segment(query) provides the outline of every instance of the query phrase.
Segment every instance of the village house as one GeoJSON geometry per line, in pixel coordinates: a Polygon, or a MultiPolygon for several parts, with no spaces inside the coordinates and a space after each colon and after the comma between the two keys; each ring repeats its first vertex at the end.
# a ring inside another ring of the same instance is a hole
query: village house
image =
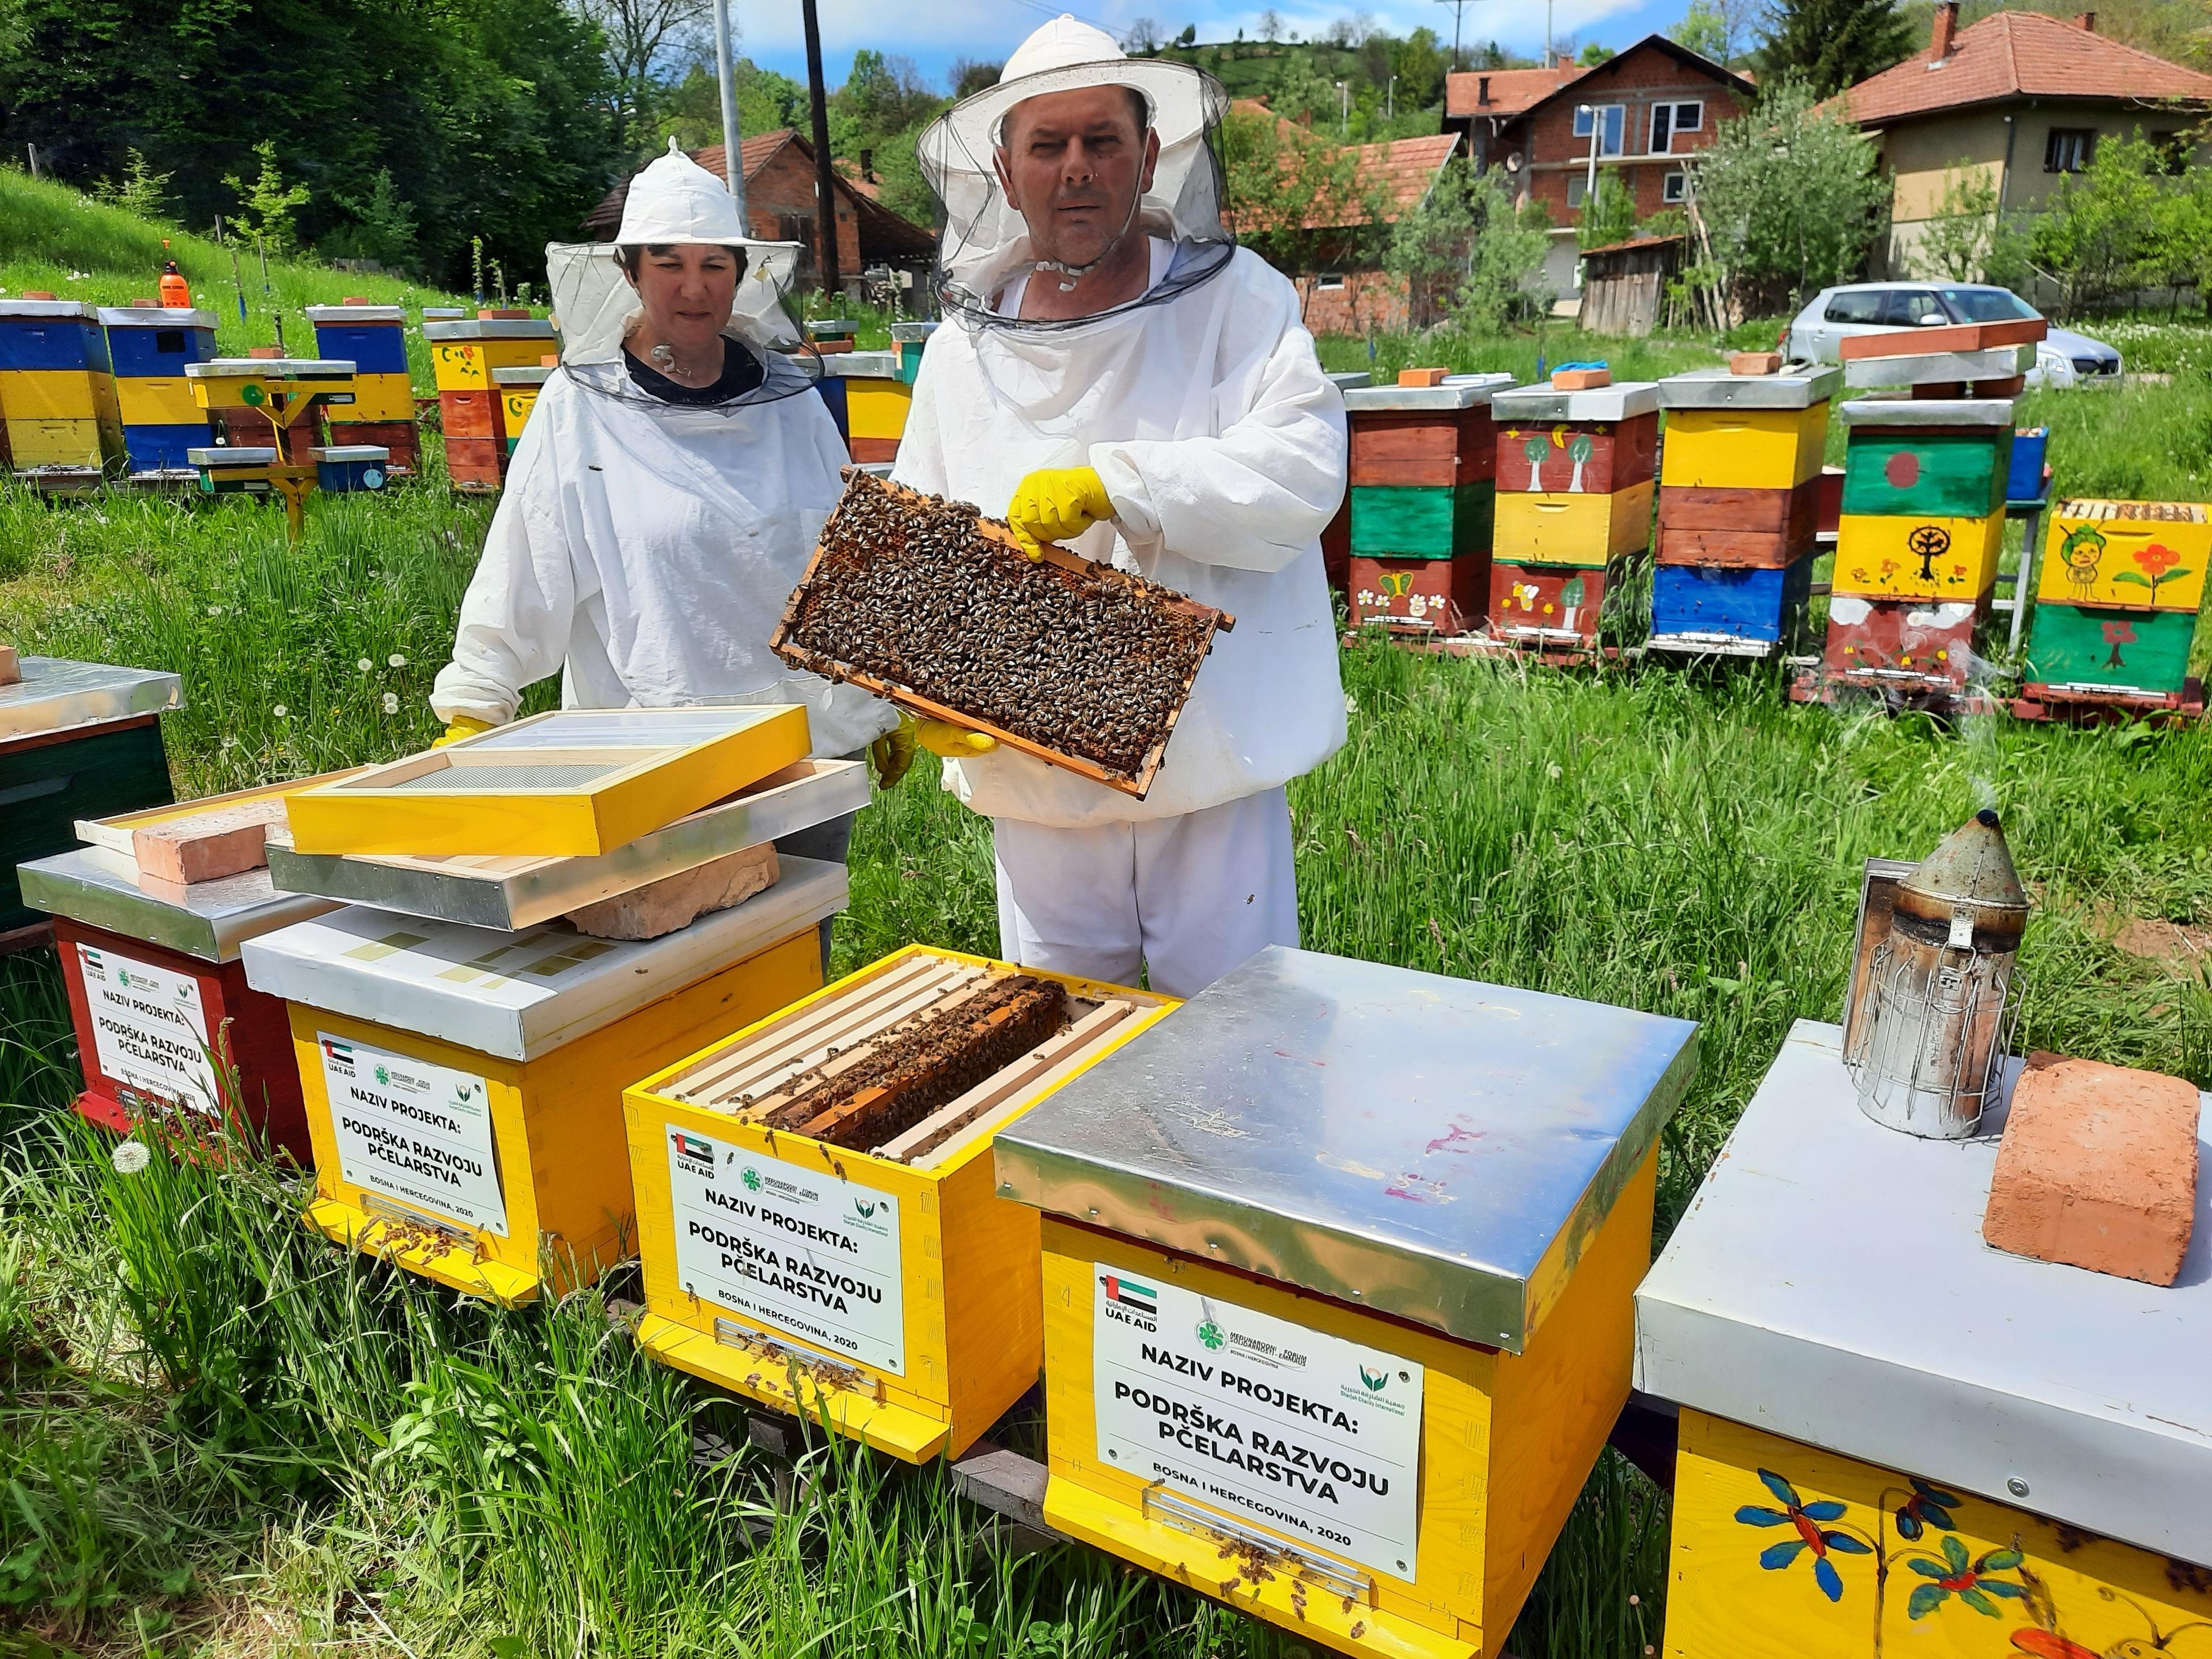
{"type": "Polygon", "coordinates": [[[1455,72],[1447,77],[1443,130],[1465,137],[1479,172],[1498,167],[1511,178],[1516,202],[1540,202],[1550,217],[1552,241],[1541,278],[1556,294],[1569,295],[1577,286],[1582,212],[1592,172],[1626,184],[1640,221],[1686,199],[1688,157],[1711,143],[1717,124],[1742,113],[1754,97],[1752,82],[1655,33],[1600,64],[1585,67],[1563,58],[1552,68],[1455,72]]]}
{"type": "MultiPolygon", "coordinates": [[[[814,153],[809,143],[789,128],[742,138],[740,154],[744,183],[747,229],[757,240],[800,242],[806,250],[799,267],[801,276],[811,279],[817,269],[817,192],[814,153]]],[[[868,179],[854,178],[841,171],[832,175],[836,205],[838,268],[842,283],[851,283],[867,267],[878,265],[927,271],[936,255],[936,237],[880,204],[868,179]]],[[[611,241],[618,230],[630,180],[627,178],[613,187],[582,221],[593,240],[611,241]]],[[[725,148],[718,143],[691,153],[692,160],[717,177],[724,176],[725,148]]]]}
{"type": "Polygon", "coordinates": [[[1845,96],[1850,118],[1877,136],[1893,186],[1886,274],[1933,276],[1917,251],[1932,222],[1943,216],[1954,184],[1978,173],[1991,185],[2001,215],[2041,206],[2063,178],[2087,170],[2100,143],[2139,134],[2171,149],[2176,165],[2207,151],[2195,133],[2212,104],[2212,78],[2098,33],[2094,12],[2065,19],[2031,11],[2000,11],[1960,30],[1956,0],[1936,6],[1928,46],[1910,60],[1850,87],[1845,96]]]}

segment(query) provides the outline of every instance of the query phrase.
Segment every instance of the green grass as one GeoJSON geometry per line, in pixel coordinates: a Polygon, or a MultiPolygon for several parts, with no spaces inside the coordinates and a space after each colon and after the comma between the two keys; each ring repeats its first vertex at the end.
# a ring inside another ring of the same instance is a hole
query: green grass
{"type": "MultiPolygon", "coordinates": [[[[551,1309],[501,1313],[335,1249],[296,1224],[303,1178],[233,1149],[123,1176],[62,1110],[76,1085],[73,1043],[51,955],[0,960],[0,1619],[74,1652],[262,1654],[326,1644],[437,1655],[1118,1656],[1287,1656],[1295,1644],[1085,1552],[1009,1559],[936,1470],[903,1471],[843,1449],[818,1448],[783,1505],[727,1403],[635,1353],[607,1298],[635,1292],[628,1274],[551,1309]]],[[[1419,658],[1376,645],[1343,654],[1352,735],[1343,752],[1291,789],[1306,943],[1349,956],[1615,1002],[1698,1020],[1701,1074],[1662,1146],[1661,1232],[1672,1226],[1795,1018],[1836,1017],[1862,859],[1921,854],[1984,800],[2000,805],[2039,905],[2027,951],[2027,1044],[2212,1079],[2212,979],[2203,968],[2126,954],[2109,936],[2127,918],[2212,925],[2212,732],[2075,731],[1981,718],[1948,731],[1926,720],[1789,705],[1768,677],[1631,671],[1589,676],[1419,658]]],[[[192,794],[412,750],[434,732],[425,699],[488,516],[483,504],[421,486],[366,501],[317,498],[296,548],[265,505],[109,495],[66,506],[0,487],[0,629],[31,647],[180,670],[187,703],[164,724],[179,786],[192,794]]],[[[986,951],[996,946],[988,827],[937,788],[931,762],[862,817],[835,956],[846,969],[915,939],[986,951]]],[[[1510,1644],[1525,1659],[1632,1659],[1659,1638],[1666,1577],[1663,1499],[1610,1455],[1594,1474],[1510,1644]]],[[[2170,488],[2186,474],[2205,388],[2178,381],[2165,395],[2050,401],[2063,465],[2170,488]]],[[[1465,343],[1460,367],[1534,351],[1519,342],[1465,343]]],[[[1695,347],[1642,343],[1644,374],[1695,347]]]]}

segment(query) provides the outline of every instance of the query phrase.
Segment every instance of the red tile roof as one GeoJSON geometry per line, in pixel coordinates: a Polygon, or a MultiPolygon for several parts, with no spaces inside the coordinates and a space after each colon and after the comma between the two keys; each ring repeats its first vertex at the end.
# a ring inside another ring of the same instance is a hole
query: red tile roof
{"type": "MultiPolygon", "coordinates": [[[[740,138],[740,159],[744,178],[749,181],[784,145],[797,137],[793,130],[787,128],[740,138]]],[[[582,221],[585,228],[596,232],[605,228],[610,235],[620,224],[630,180],[626,177],[609,191],[582,221]]],[[[726,147],[717,143],[688,154],[694,161],[717,178],[725,177],[726,147]]]]}
{"type": "Polygon", "coordinates": [[[1545,68],[1453,72],[1447,76],[1445,119],[1461,119],[1476,116],[1503,119],[1519,115],[1589,71],[1583,65],[1567,64],[1545,68]],[[1489,82],[1489,102],[1479,102],[1482,81],[1489,82]]]}
{"type": "Polygon", "coordinates": [[[2054,16],[2037,12],[2002,10],[1958,33],[1949,57],[1933,64],[1926,52],[1851,87],[1845,94],[1850,115],[1863,125],[1881,125],[1920,115],[2017,97],[2119,100],[2212,104],[2212,78],[2054,16]]]}

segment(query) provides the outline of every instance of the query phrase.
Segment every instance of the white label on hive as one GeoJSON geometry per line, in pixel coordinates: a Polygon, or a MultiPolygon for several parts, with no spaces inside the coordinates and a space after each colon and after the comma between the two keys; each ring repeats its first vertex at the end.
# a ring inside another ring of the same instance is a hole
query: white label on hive
{"type": "Polygon", "coordinates": [[[213,1116],[220,1111],[221,1093],[210,1054],[211,1044],[198,980],[108,950],[79,944],[76,947],[94,1034],[97,1066],[103,1075],[124,1087],[213,1116]]]}
{"type": "Polygon", "coordinates": [[[685,1291],[850,1360],[897,1376],[905,1376],[898,1207],[891,1194],[807,1171],[691,1131],[664,1126],[667,1136],[678,1280],[685,1291]]]}
{"type": "Polygon", "coordinates": [[[495,1157],[488,1084],[485,1078],[319,1030],[317,1036],[343,1178],[411,1207],[507,1237],[507,1215],[495,1157]]]}
{"type": "Polygon", "coordinates": [[[1094,1264],[1094,1393],[1098,1455],[1145,1481],[1154,1480],[1280,1535],[1401,1579],[1414,1577],[1423,1367],[1415,1363],[1175,1286],[1134,1279],[1103,1261],[1094,1264]]]}

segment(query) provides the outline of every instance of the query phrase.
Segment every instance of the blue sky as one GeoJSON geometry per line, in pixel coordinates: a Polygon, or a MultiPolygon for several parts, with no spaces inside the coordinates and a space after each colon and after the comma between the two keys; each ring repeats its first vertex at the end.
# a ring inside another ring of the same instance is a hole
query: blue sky
{"type": "MultiPolygon", "coordinates": [[[[832,87],[843,79],[856,47],[867,46],[911,57],[927,76],[939,83],[954,58],[1001,60],[1030,30],[1061,9],[1042,0],[922,0],[902,6],[877,0],[819,0],[826,73],[832,87]]],[[[1086,0],[1074,14],[1119,33],[1140,16],[1150,16],[1170,34],[1194,24],[1202,40],[1231,40],[1240,26],[1254,39],[1263,5],[1212,0],[1086,0]]],[[[1621,46],[1678,20],[1688,0],[1553,0],[1555,38],[1621,46]]],[[[754,60],[803,80],[805,69],[798,0],[732,0],[733,18],[743,37],[742,51],[754,60]]],[[[1284,0],[1276,7],[1288,29],[1310,39],[1338,18],[1364,9],[1388,32],[1400,35],[1425,23],[1449,41],[1453,8],[1437,0],[1397,0],[1361,7],[1314,4],[1313,0],[1284,0]]],[[[1540,0],[1469,0],[1464,8],[1463,38],[1468,44],[1496,39],[1510,51],[1533,57],[1542,51],[1546,9],[1540,0]]]]}

